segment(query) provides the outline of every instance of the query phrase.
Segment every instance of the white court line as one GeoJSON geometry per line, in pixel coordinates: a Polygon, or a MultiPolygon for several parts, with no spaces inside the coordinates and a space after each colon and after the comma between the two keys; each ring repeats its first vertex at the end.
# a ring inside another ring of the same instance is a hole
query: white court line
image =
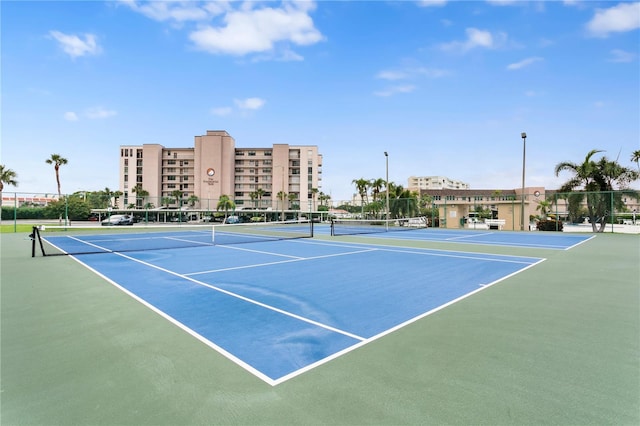
{"type": "Polygon", "coordinates": [[[217,269],[194,272],[184,274],[184,276],[189,276],[233,270],[249,269],[259,267],[280,264],[304,261],[321,259],[326,258],[344,256],[357,254],[367,252],[376,251],[376,249],[365,249],[357,251],[345,253],[340,253],[327,255],[315,256],[303,258],[297,258],[279,261],[270,262],[264,263],[217,269]]]}
{"type": "Polygon", "coordinates": [[[547,259],[540,259],[539,261],[526,267],[498,279],[479,288],[426,312],[401,323],[376,335],[366,339],[354,345],[344,349],[314,363],[308,365],[302,368],[280,378],[274,381],[274,386],[295,377],[321,365],[383,337],[396,331],[406,326],[441,310],[471,296],[492,286],[504,280],[520,273],[528,269],[534,267],[547,259]]]}
{"type": "Polygon", "coordinates": [[[569,250],[582,244],[585,243],[590,240],[597,237],[596,236],[595,234],[587,239],[580,241],[577,243],[571,246],[565,248],[564,250],[569,250]]]}
{"type": "Polygon", "coordinates": [[[351,248],[372,247],[378,250],[383,251],[433,256],[447,257],[478,260],[482,260],[498,262],[530,264],[532,262],[505,259],[507,258],[530,259],[540,260],[540,257],[530,256],[484,253],[466,252],[462,251],[424,248],[417,247],[413,248],[381,244],[359,243],[355,243],[351,242],[347,243],[336,242],[332,243],[318,243],[314,241],[305,241],[304,243],[315,245],[315,244],[351,248]]]}
{"type": "Polygon", "coordinates": [[[221,288],[192,278],[184,274],[180,274],[172,271],[132,257],[121,253],[114,253],[114,254],[144,265],[161,271],[180,278],[185,279],[199,285],[210,288],[217,291],[242,300],[262,307],[294,318],[317,326],[358,340],[364,340],[364,338],[353,334],[301,316],[289,312],[272,306],[221,288]]]}
{"type": "Polygon", "coordinates": [[[493,235],[494,233],[490,232],[492,233],[486,233],[474,234],[466,235],[455,237],[445,238],[444,241],[448,241],[460,239],[474,238],[478,236],[480,236],[493,235]]]}

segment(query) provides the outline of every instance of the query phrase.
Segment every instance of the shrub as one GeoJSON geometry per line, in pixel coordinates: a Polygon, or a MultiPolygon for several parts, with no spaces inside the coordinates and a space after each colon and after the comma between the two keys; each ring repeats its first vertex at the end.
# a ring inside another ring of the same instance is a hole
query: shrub
{"type": "Polygon", "coordinates": [[[545,220],[540,220],[537,224],[537,230],[542,231],[562,231],[563,229],[563,223],[560,221],[553,220],[549,219],[545,220]]]}

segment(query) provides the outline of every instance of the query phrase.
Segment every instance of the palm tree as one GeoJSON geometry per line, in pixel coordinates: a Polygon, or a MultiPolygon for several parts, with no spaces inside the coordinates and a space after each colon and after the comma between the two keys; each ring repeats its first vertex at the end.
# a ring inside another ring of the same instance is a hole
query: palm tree
{"type": "Polygon", "coordinates": [[[46,164],[54,164],[54,168],[56,176],[57,185],[59,198],[61,198],[61,187],[59,175],[59,170],[60,166],[68,163],[68,160],[62,157],[58,154],[52,154],[50,158],[46,160],[46,164]]]}
{"type": "Polygon", "coordinates": [[[265,192],[262,188],[258,188],[256,191],[256,193],[258,200],[258,207],[262,207],[262,197],[264,196],[265,192]]]}
{"type": "Polygon", "coordinates": [[[311,188],[312,200],[312,206],[313,210],[315,210],[317,209],[316,202],[316,198],[319,191],[319,189],[317,188],[311,188]]]}
{"type": "Polygon", "coordinates": [[[197,202],[199,201],[199,197],[193,194],[188,197],[187,201],[190,207],[194,207],[197,202]]]}
{"type": "Polygon", "coordinates": [[[251,200],[253,205],[254,205],[254,208],[257,208],[257,203],[258,195],[256,191],[248,193],[251,200]]]}
{"type": "Polygon", "coordinates": [[[287,197],[287,193],[286,193],[283,191],[279,191],[277,194],[277,198],[280,200],[281,204],[281,209],[282,211],[281,216],[281,220],[284,221],[284,201],[287,197]]]}
{"type": "Polygon", "coordinates": [[[225,211],[225,219],[224,221],[225,223],[228,216],[228,211],[235,208],[235,204],[229,197],[229,196],[222,194],[224,195],[221,195],[217,204],[217,209],[218,211],[223,210],[225,211]]]}
{"type": "Polygon", "coordinates": [[[118,205],[118,201],[119,199],[123,194],[124,193],[118,190],[113,193],[114,201],[114,206],[117,210],[119,208],[118,205]]]}
{"type": "Polygon", "coordinates": [[[322,192],[319,192],[319,194],[318,198],[321,206],[324,206],[324,203],[329,201],[331,199],[330,195],[326,194],[322,192]]]}
{"type": "Polygon", "coordinates": [[[114,193],[107,187],[104,187],[106,188],[102,191],[101,198],[102,201],[108,208],[111,207],[111,199],[114,193]]]}
{"type": "Polygon", "coordinates": [[[640,150],[636,150],[632,152],[631,160],[632,162],[636,162],[637,165],[639,170],[640,170],[640,150]]]}
{"type": "Polygon", "coordinates": [[[537,205],[536,210],[539,210],[543,220],[547,218],[547,214],[550,212],[552,204],[549,200],[543,200],[538,202],[538,207],[537,205]]]}
{"type": "Polygon", "coordinates": [[[376,201],[378,196],[380,193],[382,188],[386,185],[386,181],[381,178],[377,178],[379,179],[372,179],[369,184],[372,189],[373,199],[374,203],[376,201]]]}
{"type": "Polygon", "coordinates": [[[132,192],[136,194],[136,206],[138,204],[137,199],[140,198],[143,206],[145,203],[146,197],[150,196],[149,195],[149,192],[143,189],[141,184],[137,184],[132,190],[132,192]]]}
{"type": "Polygon", "coordinates": [[[365,200],[367,197],[367,193],[370,183],[370,181],[363,178],[359,178],[361,179],[354,179],[352,182],[356,187],[361,199],[361,206],[362,214],[364,217],[364,210],[365,200]]]}
{"type": "Polygon", "coordinates": [[[582,163],[562,162],[556,165],[555,170],[556,177],[563,171],[571,171],[574,175],[560,187],[560,192],[569,192],[579,188],[586,193],[589,218],[592,225],[593,232],[603,232],[608,218],[612,213],[610,209],[612,202],[616,208],[621,205],[620,195],[616,196],[613,192],[616,186],[625,189],[629,183],[638,179],[640,174],[615,162],[603,157],[597,162],[592,159],[595,154],[603,151],[595,150],[590,150],[582,163]],[[601,223],[598,229],[598,222],[601,223]]]}
{"type": "Polygon", "coordinates": [[[2,202],[2,194],[5,184],[13,186],[17,186],[18,182],[15,180],[17,176],[16,172],[12,170],[4,167],[6,165],[0,165],[0,214],[1,216],[2,202]]]}
{"type": "Polygon", "coordinates": [[[5,165],[0,165],[0,194],[3,190],[5,184],[13,186],[17,186],[18,184],[16,180],[15,180],[17,176],[16,172],[12,170],[5,167],[5,165]]]}

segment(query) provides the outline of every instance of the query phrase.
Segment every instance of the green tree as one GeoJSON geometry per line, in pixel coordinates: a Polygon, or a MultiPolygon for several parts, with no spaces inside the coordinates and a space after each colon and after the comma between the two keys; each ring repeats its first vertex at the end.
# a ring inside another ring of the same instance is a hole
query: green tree
{"type": "MultiPolygon", "coordinates": [[[[577,189],[585,193],[589,218],[594,232],[603,232],[608,219],[612,213],[610,209],[612,204],[617,208],[624,208],[620,193],[616,194],[612,192],[617,189],[626,190],[628,185],[639,178],[638,172],[622,166],[615,161],[610,160],[603,156],[598,162],[593,159],[594,155],[603,151],[597,150],[590,150],[582,163],[562,162],[556,165],[555,170],[556,177],[565,170],[570,172],[574,175],[560,187],[560,192],[571,192],[577,189]]],[[[631,195],[636,192],[627,190],[631,195]]]]}
{"type": "Polygon", "coordinates": [[[277,199],[280,200],[280,206],[282,211],[281,216],[281,220],[283,221],[285,220],[284,215],[284,203],[286,198],[287,200],[287,193],[283,191],[279,191],[277,194],[277,199]]]}
{"type": "Polygon", "coordinates": [[[173,190],[170,195],[172,196],[176,203],[178,207],[180,207],[182,203],[181,204],[183,194],[181,190],[175,189],[177,190],[173,190]]]}
{"type": "Polygon", "coordinates": [[[638,167],[639,171],[640,169],[640,150],[635,150],[634,152],[633,150],[631,157],[631,161],[636,163],[638,167]]]}
{"type": "Polygon", "coordinates": [[[229,209],[230,210],[235,209],[235,203],[231,200],[229,196],[222,194],[219,199],[216,207],[218,211],[223,210],[224,210],[225,214],[225,223],[228,216],[229,209]]]}
{"type": "MultiPolygon", "coordinates": [[[[16,180],[18,174],[14,171],[5,167],[5,165],[0,165],[0,193],[3,192],[4,185],[18,186],[18,182],[16,180]]],[[[0,201],[1,203],[1,198],[0,201]]]]}
{"type": "Polygon", "coordinates": [[[290,208],[294,210],[299,209],[299,205],[297,209],[295,206],[297,205],[294,203],[298,198],[298,197],[296,193],[290,193],[288,194],[289,204],[290,208]]]}
{"type": "Polygon", "coordinates": [[[381,192],[383,187],[386,185],[386,181],[381,178],[377,178],[379,179],[372,179],[369,184],[372,190],[373,199],[374,203],[378,198],[381,192]]]}
{"type": "Polygon", "coordinates": [[[46,164],[53,164],[55,172],[58,191],[59,198],[61,198],[61,186],[60,181],[59,170],[60,166],[68,163],[67,159],[62,157],[58,154],[52,154],[50,158],[46,160],[46,164]]]}
{"type": "Polygon", "coordinates": [[[265,193],[265,191],[261,188],[257,188],[256,193],[258,201],[258,207],[262,207],[262,199],[265,193]]]}
{"type": "Polygon", "coordinates": [[[542,201],[538,201],[538,205],[536,208],[537,211],[540,211],[540,214],[542,219],[546,219],[548,214],[551,210],[552,204],[549,200],[540,200],[542,201]]]}
{"type": "Polygon", "coordinates": [[[363,178],[358,179],[354,179],[352,182],[356,187],[358,193],[361,199],[361,210],[364,214],[364,206],[367,202],[367,194],[370,183],[370,181],[363,178]]]}
{"type": "Polygon", "coordinates": [[[256,191],[248,193],[251,200],[253,205],[254,205],[254,208],[256,208],[258,207],[257,204],[258,195],[256,191]]]}
{"type": "Polygon", "coordinates": [[[92,212],[89,206],[81,197],[73,196],[65,196],[65,197],[50,203],[44,208],[44,216],[47,218],[60,218],[65,217],[71,220],[86,220],[92,212]]]}
{"type": "Polygon", "coordinates": [[[5,165],[0,165],[0,212],[2,208],[2,193],[5,185],[17,186],[19,184],[16,180],[17,176],[16,172],[12,170],[5,167],[5,165]]]}
{"type": "Polygon", "coordinates": [[[194,207],[195,205],[199,200],[199,199],[195,194],[194,196],[193,194],[188,197],[187,201],[190,207],[194,207]]]}
{"type": "Polygon", "coordinates": [[[326,205],[324,204],[326,203],[328,204],[328,202],[331,198],[330,195],[326,194],[322,192],[319,192],[318,198],[320,202],[321,207],[327,207],[328,210],[328,205],[326,205]]]}
{"type": "Polygon", "coordinates": [[[114,206],[117,210],[119,208],[119,204],[118,202],[119,198],[123,195],[123,192],[122,192],[118,190],[118,191],[113,192],[114,202],[114,206]]]}
{"type": "Polygon", "coordinates": [[[319,190],[318,188],[311,188],[312,200],[312,207],[313,209],[317,209],[316,200],[319,190]]]}
{"type": "Polygon", "coordinates": [[[144,206],[146,203],[146,199],[149,195],[149,192],[144,189],[143,189],[141,184],[137,184],[132,190],[132,192],[136,194],[136,206],[144,206]],[[140,204],[139,205],[138,200],[142,200],[140,204]]]}

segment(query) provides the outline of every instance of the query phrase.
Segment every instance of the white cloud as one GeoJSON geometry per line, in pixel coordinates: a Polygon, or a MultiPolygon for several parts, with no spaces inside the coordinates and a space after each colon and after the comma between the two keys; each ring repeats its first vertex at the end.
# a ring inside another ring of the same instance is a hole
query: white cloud
{"type": "Polygon", "coordinates": [[[539,57],[531,57],[523,60],[519,62],[510,64],[507,67],[508,70],[517,70],[528,66],[532,64],[543,60],[543,58],[539,57]]]}
{"type": "Polygon", "coordinates": [[[265,105],[266,101],[260,98],[255,97],[249,98],[242,100],[235,99],[234,102],[238,108],[246,110],[256,110],[261,108],[265,105]]]}
{"type": "Polygon", "coordinates": [[[64,115],[64,119],[68,121],[78,121],[79,118],[75,112],[65,112],[64,115]]]}
{"type": "Polygon", "coordinates": [[[521,3],[521,1],[515,0],[485,0],[487,1],[487,3],[498,6],[506,6],[513,5],[519,2],[521,3]]]}
{"type": "Polygon", "coordinates": [[[227,116],[231,114],[232,112],[232,108],[230,107],[219,107],[215,108],[211,108],[211,114],[218,116],[227,116]]]}
{"type": "Polygon", "coordinates": [[[598,9],[594,17],[586,25],[589,34],[598,37],[607,37],[610,33],[631,31],[640,28],[640,2],[632,3],[621,3],[616,6],[606,9],[598,9]]]}
{"type": "Polygon", "coordinates": [[[412,85],[404,85],[402,86],[397,86],[391,87],[385,90],[374,92],[375,96],[383,97],[387,97],[402,93],[409,93],[415,91],[416,87],[412,85]]]}
{"type": "Polygon", "coordinates": [[[221,27],[207,26],[193,32],[188,36],[197,48],[215,54],[229,54],[238,56],[273,51],[277,44],[288,42],[302,46],[318,43],[324,39],[323,35],[314,27],[313,21],[308,13],[316,6],[311,2],[287,3],[279,8],[265,7],[257,9],[247,9],[254,3],[245,3],[245,7],[238,10],[227,12],[224,18],[225,26],[221,27]]]}
{"type": "Polygon", "coordinates": [[[84,39],[80,36],[76,35],[65,34],[58,31],[50,31],[49,35],[56,40],[64,52],[73,58],[81,56],[98,54],[101,50],[96,41],[96,36],[92,34],[84,34],[84,39]]]}
{"type": "Polygon", "coordinates": [[[430,7],[434,6],[437,7],[446,5],[447,1],[448,0],[420,0],[419,2],[418,0],[418,5],[422,7],[430,7]]]}
{"type": "Polygon", "coordinates": [[[636,57],[636,53],[629,52],[619,49],[614,49],[610,51],[611,57],[608,62],[615,62],[620,63],[633,62],[636,57]]]}
{"type": "Polygon", "coordinates": [[[381,79],[394,81],[392,80],[399,80],[407,78],[407,74],[405,72],[399,71],[392,71],[386,70],[384,71],[380,71],[376,76],[376,78],[381,79]]]}
{"type": "Polygon", "coordinates": [[[507,37],[505,33],[499,33],[494,36],[491,32],[474,28],[467,28],[465,31],[467,35],[467,39],[464,41],[457,41],[441,44],[440,48],[445,51],[454,51],[463,52],[463,53],[475,48],[484,48],[491,49],[499,47],[505,43],[507,37]]]}
{"type": "Polygon", "coordinates": [[[90,108],[85,112],[85,116],[90,119],[102,119],[109,118],[109,117],[117,115],[116,111],[104,109],[103,107],[92,107],[94,108],[90,108]]]}
{"type": "Polygon", "coordinates": [[[161,22],[168,21],[178,24],[190,21],[204,21],[221,14],[229,9],[229,2],[221,0],[202,4],[192,1],[152,1],[148,2],[129,0],[120,0],[119,3],[128,6],[133,10],[153,20],[161,22]]]}

